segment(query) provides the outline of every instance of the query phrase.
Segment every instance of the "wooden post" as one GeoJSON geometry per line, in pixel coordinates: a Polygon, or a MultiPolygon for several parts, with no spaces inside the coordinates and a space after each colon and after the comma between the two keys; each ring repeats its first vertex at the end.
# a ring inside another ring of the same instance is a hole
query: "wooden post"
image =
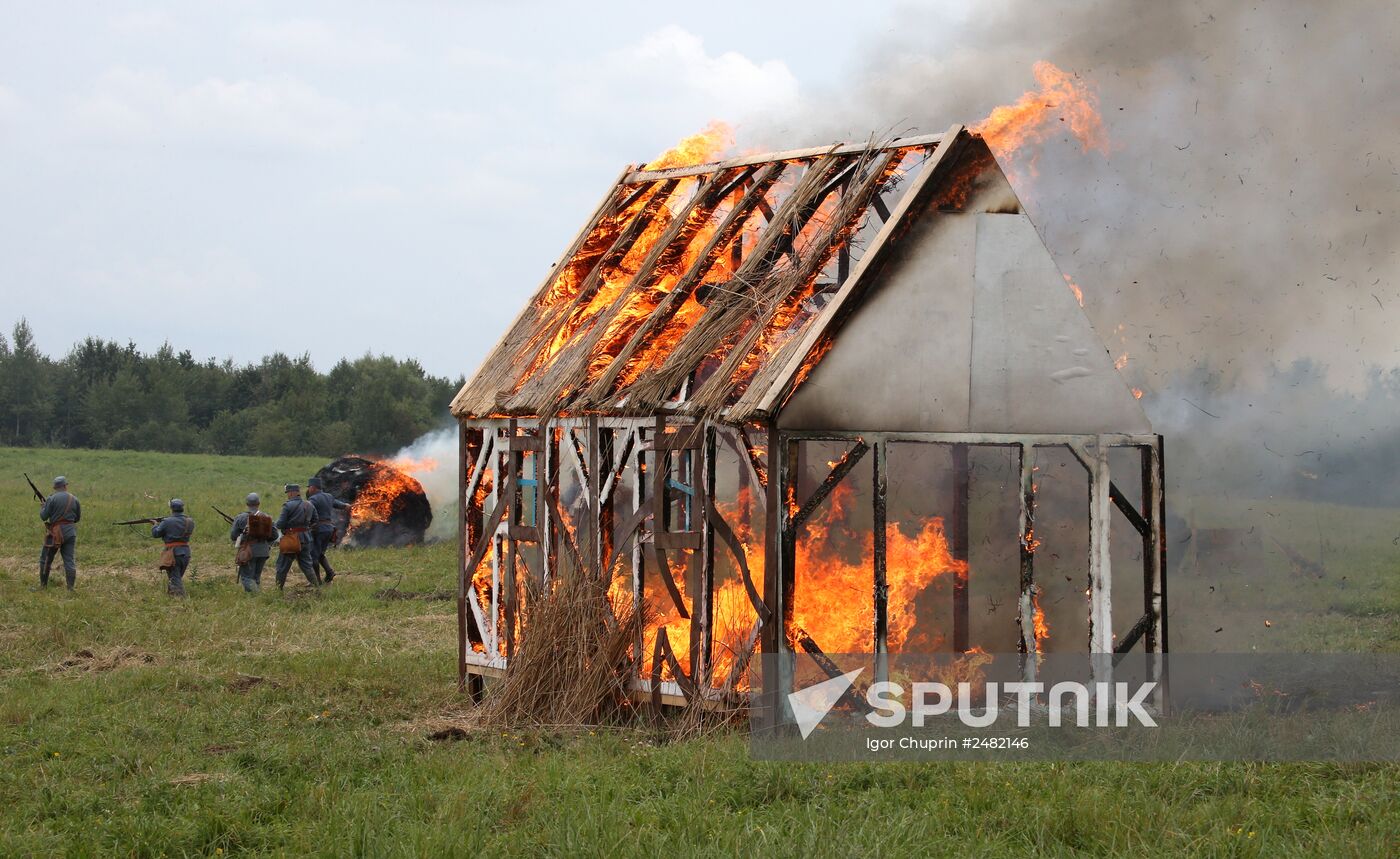
{"type": "Polygon", "coordinates": [[[874,463],[873,504],[873,635],[875,662],[875,676],[877,681],[888,681],[888,594],[887,571],[887,499],[888,445],[884,440],[878,439],[873,444],[874,463]]]}
{"type": "Polygon", "coordinates": [[[1167,681],[1163,655],[1168,652],[1167,626],[1168,618],[1166,563],[1164,448],[1163,438],[1159,434],[1155,445],[1142,449],[1142,476],[1144,514],[1148,524],[1148,533],[1151,539],[1144,538],[1145,582],[1145,607],[1152,617],[1146,634],[1145,649],[1148,653],[1149,676],[1159,684],[1153,699],[1158,712],[1166,712],[1168,701],[1167,681]],[[1149,559],[1148,551],[1149,545],[1152,551],[1149,559]]]}
{"type": "Polygon", "coordinates": [[[458,529],[459,544],[458,552],[457,613],[458,643],[458,692],[465,692],[467,684],[466,654],[468,649],[467,632],[467,595],[470,576],[466,568],[469,557],[469,546],[473,544],[467,494],[467,471],[473,459],[471,455],[467,427],[463,424],[459,424],[458,477],[458,494],[459,506],[458,529]]]}
{"type": "Polygon", "coordinates": [[[699,464],[692,509],[699,518],[702,545],[699,550],[699,580],[692,594],[692,647],[691,675],[697,689],[703,692],[711,687],[711,666],[713,645],[714,533],[707,511],[715,489],[716,447],[716,429],[707,423],[703,430],[702,449],[696,453],[699,464]]]}
{"type": "Polygon", "coordinates": [[[480,622],[481,616],[474,611],[469,612],[467,600],[478,600],[474,585],[475,570],[466,569],[471,548],[480,541],[484,527],[484,512],[475,492],[469,492],[469,483],[474,480],[478,486],[482,476],[472,472],[473,467],[484,471],[492,466],[490,461],[482,457],[487,440],[483,429],[460,426],[459,451],[459,573],[458,602],[459,624],[459,691],[469,691],[473,702],[479,702],[484,692],[483,679],[479,674],[467,675],[466,656],[473,642],[468,633],[469,628],[475,629],[475,636],[485,649],[490,636],[480,622]]]}
{"type": "MultiPolygon", "coordinates": [[[[952,448],[953,477],[952,494],[952,511],[949,536],[952,559],[968,564],[970,557],[970,536],[969,509],[970,484],[969,445],[956,443],[952,448]]],[[[953,652],[964,653],[970,649],[969,610],[969,567],[956,571],[953,583],[953,652]]]]}
{"type": "MultiPolygon", "coordinates": [[[[518,606],[518,589],[516,583],[516,559],[517,543],[510,533],[509,524],[514,523],[520,516],[523,490],[518,479],[512,479],[509,495],[498,502],[509,505],[504,520],[507,524],[504,540],[504,553],[502,563],[502,587],[504,591],[504,620],[506,628],[505,647],[507,660],[513,656],[515,641],[518,606]]],[[[518,422],[513,419],[509,423],[508,440],[509,444],[507,457],[508,475],[522,477],[524,454],[516,450],[518,422]]]]}
{"type": "MultiPolygon", "coordinates": [[[[504,606],[502,551],[499,525],[496,532],[491,538],[492,544],[489,552],[492,568],[492,578],[490,616],[490,633],[488,641],[488,649],[492,658],[499,656],[500,652],[504,606]]],[[[492,509],[505,502],[501,490],[503,472],[502,463],[509,464],[509,455],[502,454],[501,437],[502,430],[493,428],[493,446],[489,461],[492,474],[491,493],[492,509]]]]}
{"type": "MultiPolygon", "coordinates": [[[[634,514],[647,503],[646,492],[647,475],[646,470],[646,456],[644,443],[647,431],[644,427],[638,426],[636,430],[636,442],[634,446],[634,457],[633,508],[634,514]]],[[[633,597],[633,609],[637,616],[642,616],[645,600],[644,588],[645,558],[642,535],[638,532],[632,539],[631,565],[633,597]]],[[[645,648],[645,631],[639,624],[635,642],[635,659],[634,664],[640,678],[646,657],[645,648]]]]}
{"type": "Polygon", "coordinates": [[[1037,669],[1038,644],[1035,633],[1035,598],[1034,564],[1035,538],[1034,533],[1035,495],[1033,463],[1035,450],[1033,444],[1024,443],[1018,446],[1020,481],[1020,591],[1017,618],[1020,634],[1018,648],[1021,655],[1023,680],[1034,683],[1037,669]]]}
{"type": "Polygon", "coordinates": [[[560,429],[543,421],[539,430],[543,441],[542,451],[536,456],[537,470],[537,480],[535,506],[537,513],[536,519],[540,532],[540,550],[541,568],[539,584],[541,596],[552,586],[554,577],[558,574],[560,566],[559,558],[562,535],[556,529],[548,512],[552,497],[555,504],[559,502],[557,477],[560,467],[560,429]]]}
{"type": "Polygon", "coordinates": [[[590,455],[596,465],[590,470],[597,488],[594,496],[596,513],[594,519],[596,526],[595,547],[597,568],[605,584],[611,584],[611,569],[603,569],[612,552],[615,523],[615,505],[611,492],[605,500],[602,493],[607,476],[613,473],[615,466],[615,429],[599,427],[596,445],[590,445],[590,451],[596,447],[597,456],[590,455]]]}
{"type": "Polygon", "coordinates": [[[787,514],[787,488],[795,480],[797,459],[796,444],[783,440],[775,424],[769,422],[766,433],[769,464],[766,497],[765,557],[763,591],[764,601],[771,613],[771,619],[762,629],[760,638],[763,658],[761,664],[763,726],[775,729],[785,722],[786,696],[791,680],[787,635],[791,625],[794,539],[785,526],[787,514]]]}
{"type": "Polygon", "coordinates": [[[1089,600],[1090,605],[1089,648],[1093,676],[1096,681],[1106,682],[1111,679],[1111,659],[1114,648],[1113,639],[1111,596],[1110,528],[1112,505],[1110,494],[1109,448],[1104,438],[1100,436],[1095,443],[1091,461],[1090,493],[1089,600]]]}

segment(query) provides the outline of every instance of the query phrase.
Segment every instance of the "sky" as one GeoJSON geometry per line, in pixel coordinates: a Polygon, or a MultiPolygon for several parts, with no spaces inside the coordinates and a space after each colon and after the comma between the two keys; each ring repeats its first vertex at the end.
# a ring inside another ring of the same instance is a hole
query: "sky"
{"type": "Polygon", "coordinates": [[[308,352],[322,369],[367,351],[417,358],[430,372],[453,377],[473,371],[624,165],[648,159],[716,117],[741,121],[793,100],[806,88],[834,84],[863,40],[891,24],[878,13],[854,16],[840,3],[766,4],[715,2],[671,12],[656,3],[284,3],[244,2],[91,4],[6,2],[0,39],[0,324],[27,316],[43,349],[57,355],[88,334],[154,348],[166,340],[199,356],[253,360],[271,351],[308,352]],[[845,20],[843,40],[819,36],[816,21],[835,14],[845,20]]]}
{"type": "MultiPolygon", "coordinates": [[[[402,2],[0,3],[0,325],[27,316],[43,350],[59,355],[87,334],[248,362],[275,350],[309,354],[321,369],[368,351],[416,359],[438,376],[471,375],[625,165],[643,162],[717,118],[734,124],[740,150],[793,148],[971,123],[1034,86],[1031,64],[1045,58],[1076,74],[1097,94],[1110,147],[1086,154],[1066,134],[1051,138],[1016,170],[1017,191],[1059,266],[1084,289],[1085,311],[1110,349],[1133,356],[1124,371],[1130,384],[1163,391],[1198,366],[1259,378],[1303,356],[1325,363],[1330,383],[1356,391],[1400,360],[1400,21],[1390,0],[1241,4],[1232,0],[1031,0],[730,3],[402,2]]],[[[1148,397],[1154,422],[1170,417],[1148,397]]]]}

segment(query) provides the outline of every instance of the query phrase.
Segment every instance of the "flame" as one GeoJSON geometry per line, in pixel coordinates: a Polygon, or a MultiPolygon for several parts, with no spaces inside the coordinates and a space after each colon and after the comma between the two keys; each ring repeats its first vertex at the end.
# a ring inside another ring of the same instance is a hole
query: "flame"
{"type": "Polygon", "coordinates": [[[1139,400],[1143,397],[1144,393],[1141,388],[1134,387],[1130,390],[1132,390],[1132,394],[1134,398],[1139,400]]]}
{"type": "Polygon", "coordinates": [[[1080,308],[1084,307],[1084,299],[1082,290],[1073,280],[1069,274],[1062,274],[1063,278],[1075,296],[1080,308]]]}
{"type": "Polygon", "coordinates": [[[371,467],[371,477],[361,486],[351,507],[347,536],[352,536],[358,528],[369,524],[389,522],[400,497],[406,493],[424,494],[422,485],[418,480],[401,470],[393,462],[376,462],[371,467]]]}
{"type": "Polygon", "coordinates": [[[733,146],[734,140],[733,127],[723,121],[711,121],[702,131],[684,138],[675,146],[667,150],[655,159],[644,165],[642,169],[650,171],[670,168],[694,166],[716,160],[718,155],[733,146]]]}
{"type": "Polygon", "coordinates": [[[1046,61],[1038,61],[1032,69],[1040,89],[1025,92],[1015,103],[997,107],[983,120],[972,127],[973,132],[981,135],[1001,161],[1013,160],[1022,149],[1029,145],[1039,144],[1057,132],[1062,122],[1079,142],[1084,152],[1095,151],[1106,154],[1110,146],[1098,109],[1098,96],[1084,80],[1061,69],[1046,61]]]}
{"type": "MultiPolygon", "coordinates": [[[[797,545],[796,580],[794,588],[793,625],[806,631],[824,652],[832,653],[874,652],[872,582],[874,534],[848,521],[854,490],[848,483],[839,484],[820,513],[809,520],[797,545]]],[[[924,520],[915,535],[907,535],[898,523],[889,523],[886,530],[886,578],[888,590],[888,650],[899,653],[916,624],[915,598],[939,576],[967,573],[968,563],[953,558],[941,516],[924,520]]]]}
{"type": "Polygon", "coordinates": [[[1034,635],[1037,647],[1037,652],[1043,652],[1043,643],[1050,638],[1050,629],[1043,610],[1040,604],[1040,590],[1038,587],[1033,589],[1032,595],[1034,635]]]}

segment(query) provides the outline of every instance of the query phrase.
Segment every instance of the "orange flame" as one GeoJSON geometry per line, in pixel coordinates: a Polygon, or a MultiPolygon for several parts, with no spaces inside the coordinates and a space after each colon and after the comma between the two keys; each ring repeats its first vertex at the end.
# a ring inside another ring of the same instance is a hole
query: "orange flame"
{"type": "Polygon", "coordinates": [[[394,463],[378,462],[371,467],[371,477],[360,489],[351,507],[348,534],[352,534],[359,527],[367,523],[389,523],[400,496],[406,493],[424,494],[420,481],[400,470],[394,463]]]}
{"type": "Polygon", "coordinates": [[[1098,97],[1084,80],[1062,70],[1049,62],[1039,61],[1032,67],[1039,89],[1024,93],[1015,103],[997,107],[983,120],[971,129],[983,138],[1001,161],[1013,160],[1019,151],[1028,145],[1038,144],[1051,136],[1062,122],[1079,142],[1083,151],[1095,150],[1106,155],[1110,146],[1098,109],[1098,97]]]}
{"type": "Polygon", "coordinates": [[[652,161],[644,165],[643,170],[658,170],[670,168],[694,166],[716,160],[718,155],[732,146],[734,142],[733,127],[723,121],[711,121],[702,131],[684,138],[675,146],[669,149],[652,161]]]}
{"type": "Polygon", "coordinates": [[[1084,298],[1082,289],[1075,283],[1071,276],[1067,274],[1063,274],[1062,276],[1072,292],[1075,296],[1080,308],[1084,307],[1084,298]]]}

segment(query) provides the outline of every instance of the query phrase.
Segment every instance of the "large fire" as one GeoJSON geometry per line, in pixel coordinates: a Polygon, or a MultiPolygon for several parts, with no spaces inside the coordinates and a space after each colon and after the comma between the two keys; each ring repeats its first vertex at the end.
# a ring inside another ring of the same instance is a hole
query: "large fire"
{"type": "Polygon", "coordinates": [[[1014,103],[997,107],[982,121],[972,126],[974,132],[980,134],[1000,160],[1015,162],[1022,148],[1042,142],[1066,126],[1085,151],[1108,152],[1109,144],[1098,109],[1098,96],[1082,79],[1065,71],[1046,61],[1038,61],[1032,69],[1040,89],[1026,92],[1014,103]]]}
{"type": "MultiPolygon", "coordinates": [[[[741,392],[765,362],[798,334],[813,311],[819,278],[866,218],[863,205],[847,211],[840,195],[823,197],[809,212],[783,212],[782,205],[804,181],[823,188],[837,176],[813,170],[798,179],[782,164],[744,174],[731,170],[623,186],[536,303],[541,322],[520,349],[521,372],[511,391],[523,397],[533,384],[562,390],[558,413],[568,414],[574,394],[604,401],[666,363],[706,319],[708,294],[746,289],[772,275],[763,265],[793,276],[793,285],[767,315],[745,324],[717,351],[701,359],[687,382],[692,396],[720,373],[741,392]],[[795,225],[787,248],[764,246],[759,239],[777,212],[795,225]],[[556,369],[568,377],[550,378],[556,369]]],[[[842,483],[806,525],[796,548],[796,576],[791,635],[803,634],[827,653],[873,651],[873,533],[849,521],[853,489],[842,483]]],[[[1108,152],[1108,143],[1094,93],[1085,81],[1044,61],[1032,69],[1039,87],[972,126],[1010,173],[1035,146],[1066,128],[1085,151],[1108,152]]],[[[944,577],[967,575],[968,563],[953,556],[942,518],[930,517],[909,528],[887,524],[888,648],[893,653],[914,643],[917,598],[944,577]]],[[[713,599],[714,630],[712,683],[723,683],[740,655],[750,652],[757,619],[744,585],[735,575],[716,583],[713,599]]],[[[662,627],[683,670],[690,670],[690,619],[681,617],[655,568],[658,557],[646,547],[646,600],[656,613],[644,636],[643,675],[650,674],[654,641],[662,627]]],[[[655,171],[714,162],[733,144],[732,128],[716,121],[643,166],[655,171]]],[[[740,539],[753,582],[762,592],[764,545],[752,531],[755,501],[745,488],[733,503],[717,505],[740,539]]],[[[913,150],[866,168],[859,183],[878,192],[924,152],[913,150]]],[[[672,579],[688,604],[687,575],[692,559],[682,551],[667,555],[672,579]]],[[[503,573],[484,560],[471,582],[488,612],[493,575],[503,573]]],[[[612,598],[629,598],[630,576],[624,565],[613,573],[612,598]]],[[[1042,643],[1051,634],[1034,593],[1034,637],[1042,643]]],[[[818,343],[798,374],[802,379],[830,343],[818,343]]],[[[943,637],[919,632],[917,646],[940,646],[943,637]]],[[[1083,306],[1082,290],[1066,275],[1066,283],[1083,306]]],[[[477,491],[483,501],[491,489],[484,480],[477,491]]],[[[795,498],[781,505],[791,514],[795,498]]],[[[1034,176],[1035,156],[1025,165],[1034,176]]],[[[966,186],[949,193],[967,195],[966,186]]]]}
{"type": "Polygon", "coordinates": [[[328,493],[351,504],[344,540],[348,546],[402,546],[423,542],[433,517],[430,503],[421,483],[408,472],[428,473],[435,464],[429,462],[383,461],[357,456],[343,456],[316,472],[328,493]]]}

